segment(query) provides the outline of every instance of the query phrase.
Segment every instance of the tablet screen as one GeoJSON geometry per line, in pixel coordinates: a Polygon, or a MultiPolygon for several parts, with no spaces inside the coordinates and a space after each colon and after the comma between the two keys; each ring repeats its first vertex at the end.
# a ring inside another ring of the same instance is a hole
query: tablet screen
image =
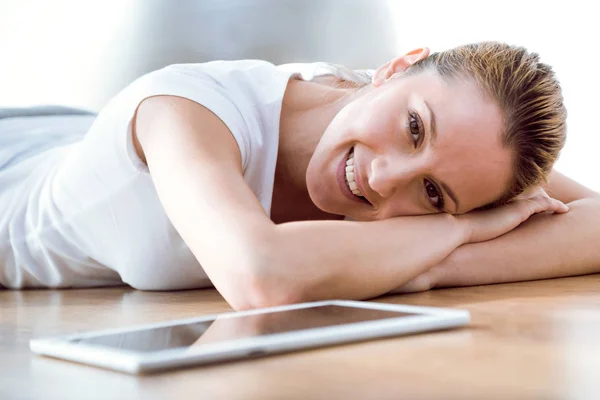
{"type": "Polygon", "coordinates": [[[85,338],[73,339],[72,343],[78,343],[110,347],[139,352],[152,352],[176,348],[183,348],[264,335],[282,333],[354,323],[420,315],[412,313],[334,305],[321,306],[258,314],[235,317],[221,317],[213,320],[119,333],[85,338]]]}

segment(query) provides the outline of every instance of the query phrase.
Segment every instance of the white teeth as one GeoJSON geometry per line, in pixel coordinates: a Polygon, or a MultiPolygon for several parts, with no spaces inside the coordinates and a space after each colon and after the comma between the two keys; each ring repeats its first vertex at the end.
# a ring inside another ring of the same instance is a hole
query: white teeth
{"type": "Polygon", "coordinates": [[[358,195],[356,196],[364,197],[360,191],[355,181],[354,166],[354,156],[353,152],[350,154],[346,163],[346,181],[349,187],[353,194],[358,195]]]}

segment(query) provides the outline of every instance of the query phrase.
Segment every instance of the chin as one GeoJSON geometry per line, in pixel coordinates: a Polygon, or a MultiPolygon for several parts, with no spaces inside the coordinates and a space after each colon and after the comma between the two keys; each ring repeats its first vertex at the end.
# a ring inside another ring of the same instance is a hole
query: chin
{"type": "Polygon", "coordinates": [[[336,209],[334,205],[329,200],[328,202],[328,197],[326,192],[322,190],[311,190],[309,185],[308,190],[309,196],[314,205],[322,211],[327,213],[334,214],[339,214],[336,209]]]}

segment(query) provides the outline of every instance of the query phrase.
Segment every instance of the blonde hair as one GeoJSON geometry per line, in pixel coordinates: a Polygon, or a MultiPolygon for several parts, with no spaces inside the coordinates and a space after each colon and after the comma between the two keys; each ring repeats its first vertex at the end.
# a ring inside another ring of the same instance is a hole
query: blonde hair
{"type": "MultiPolygon", "coordinates": [[[[427,70],[435,70],[444,79],[472,79],[502,108],[504,123],[503,144],[515,150],[513,165],[514,170],[513,179],[507,191],[496,201],[484,207],[491,207],[504,204],[527,189],[545,182],[566,141],[566,109],[563,104],[563,99],[560,85],[551,67],[541,62],[538,54],[529,52],[525,48],[497,42],[482,42],[460,46],[449,50],[435,53],[411,66],[404,76],[418,73],[427,70]]],[[[355,83],[359,86],[365,85],[367,74],[363,71],[354,71],[346,69],[335,74],[338,78],[355,83]]]]}

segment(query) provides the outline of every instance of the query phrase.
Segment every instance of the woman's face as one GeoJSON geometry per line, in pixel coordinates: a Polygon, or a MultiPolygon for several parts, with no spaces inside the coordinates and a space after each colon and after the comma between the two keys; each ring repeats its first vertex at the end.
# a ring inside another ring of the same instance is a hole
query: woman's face
{"type": "Polygon", "coordinates": [[[420,73],[388,80],[383,85],[364,89],[364,94],[345,106],[330,123],[311,158],[307,172],[307,186],[312,200],[321,209],[330,213],[349,216],[358,220],[377,220],[397,216],[430,214],[440,212],[460,214],[488,204],[500,198],[508,188],[512,175],[512,151],[502,145],[502,118],[500,108],[472,82],[461,80],[443,80],[434,70],[420,73]],[[348,187],[353,179],[364,199],[353,194],[348,187]],[[345,169],[351,150],[353,154],[352,168],[345,169]]]}

